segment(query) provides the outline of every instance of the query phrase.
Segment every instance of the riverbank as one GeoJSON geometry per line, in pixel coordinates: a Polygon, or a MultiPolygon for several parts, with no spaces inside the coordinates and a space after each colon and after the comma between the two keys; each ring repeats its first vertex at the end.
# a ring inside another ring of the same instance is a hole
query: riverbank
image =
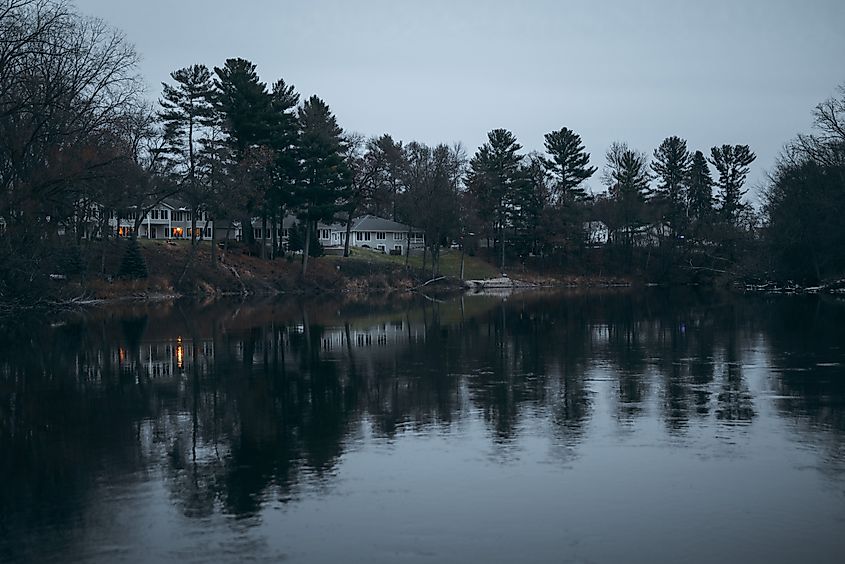
{"type": "Polygon", "coordinates": [[[80,254],[75,274],[61,267],[61,260],[37,281],[38,291],[28,298],[3,296],[3,308],[8,310],[35,307],[82,307],[93,304],[133,300],[156,301],[190,296],[200,298],[242,295],[420,292],[436,294],[550,287],[612,287],[633,285],[633,280],[611,277],[542,275],[517,266],[505,274],[481,258],[464,255],[462,270],[460,251],[443,249],[437,273],[432,274],[430,262],[418,254],[409,258],[387,255],[364,249],[354,249],[351,257],[329,256],[309,258],[307,272],[302,276],[301,255],[289,255],[271,260],[249,255],[238,245],[219,249],[212,264],[210,243],[203,242],[193,252],[189,243],[158,240],[139,240],[139,247],[149,275],[134,279],[117,276],[128,245],[128,240],[112,240],[107,242],[86,243],[80,254]]]}

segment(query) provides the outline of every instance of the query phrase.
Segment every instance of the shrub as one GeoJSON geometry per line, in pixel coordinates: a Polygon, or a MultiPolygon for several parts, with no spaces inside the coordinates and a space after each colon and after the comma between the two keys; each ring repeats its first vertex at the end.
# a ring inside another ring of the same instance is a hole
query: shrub
{"type": "Polygon", "coordinates": [[[119,276],[132,279],[137,279],[146,278],[148,274],[147,266],[139,245],[137,239],[133,237],[130,239],[120,267],[119,276]]]}

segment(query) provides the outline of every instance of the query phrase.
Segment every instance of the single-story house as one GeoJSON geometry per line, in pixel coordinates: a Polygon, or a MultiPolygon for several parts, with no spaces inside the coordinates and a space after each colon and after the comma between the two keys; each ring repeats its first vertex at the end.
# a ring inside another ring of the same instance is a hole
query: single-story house
{"type": "MultiPolygon", "coordinates": [[[[367,214],[353,219],[350,234],[350,247],[368,248],[388,254],[405,255],[409,249],[413,251],[422,249],[424,245],[424,234],[421,229],[387,219],[367,214]]],[[[343,247],[346,240],[346,225],[341,223],[328,226],[318,226],[320,241],[325,247],[343,247]]]]}
{"type": "MultiPolygon", "coordinates": [[[[350,234],[350,247],[368,248],[390,254],[404,255],[409,248],[413,251],[422,249],[424,245],[424,235],[422,230],[401,223],[371,215],[365,215],[353,219],[350,234]]],[[[346,222],[338,221],[330,224],[320,222],[317,226],[317,238],[323,247],[329,249],[343,249],[346,239],[346,222]]],[[[266,237],[267,244],[272,244],[273,236],[272,225],[268,222],[265,228],[260,218],[254,218],[252,222],[253,236],[257,241],[266,237]]],[[[276,239],[286,245],[291,232],[298,220],[294,215],[287,215],[277,228],[276,239]]],[[[236,221],[233,236],[239,241],[242,237],[241,224],[236,221]]]]}

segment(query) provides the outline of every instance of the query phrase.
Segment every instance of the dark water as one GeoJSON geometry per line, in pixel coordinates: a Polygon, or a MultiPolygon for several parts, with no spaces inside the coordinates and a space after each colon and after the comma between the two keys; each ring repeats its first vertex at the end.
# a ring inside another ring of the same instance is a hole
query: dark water
{"type": "Polygon", "coordinates": [[[507,298],[471,297],[441,303],[423,298],[198,305],[180,304],[102,310],[44,320],[12,319],[0,324],[0,561],[71,562],[623,562],[841,562],[845,551],[845,303],[817,298],[776,299],[613,292],[594,294],[525,294],[507,298]]]}

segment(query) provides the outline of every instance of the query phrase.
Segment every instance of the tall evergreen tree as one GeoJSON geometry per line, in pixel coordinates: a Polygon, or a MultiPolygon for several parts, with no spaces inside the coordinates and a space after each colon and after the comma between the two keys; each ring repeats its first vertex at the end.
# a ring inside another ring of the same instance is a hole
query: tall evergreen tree
{"type": "Polygon", "coordinates": [[[162,83],[163,91],[162,98],[159,102],[162,108],[159,115],[164,127],[165,152],[175,168],[181,193],[188,203],[191,210],[191,243],[196,245],[197,217],[209,196],[207,188],[200,180],[197,173],[198,153],[212,123],[214,112],[212,100],[213,83],[208,68],[203,65],[193,65],[170,73],[175,85],[162,83]]]}
{"type": "Polygon", "coordinates": [[[307,270],[308,254],[312,236],[318,221],[333,221],[344,199],[348,197],[350,182],[350,172],[344,160],[345,146],[343,140],[343,133],[329,107],[325,102],[316,96],[311,96],[299,109],[301,165],[301,177],[298,187],[298,196],[301,202],[300,216],[307,226],[302,268],[303,276],[307,270]]]}
{"type": "Polygon", "coordinates": [[[344,142],[346,149],[345,159],[350,172],[350,189],[343,207],[346,217],[346,227],[344,241],[344,258],[349,256],[351,229],[355,215],[367,202],[372,200],[384,174],[386,166],[385,155],[379,148],[377,139],[366,140],[362,135],[356,133],[345,136],[344,142]]]}
{"type": "Polygon", "coordinates": [[[235,161],[239,166],[239,183],[244,192],[243,207],[240,211],[243,240],[248,243],[254,242],[252,217],[259,213],[265,214],[265,199],[272,183],[273,157],[269,149],[272,143],[273,115],[272,102],[266,84],[260,81],[254,64],[244,59],[232,58],[226,60],[223,67],[215,67],[216,106],[222,117],[224,129],[228,134],[235,161]]]}
{"type": "Polygon", "coordinates": [[[711,217],[713,210],[713,199],[712,190],[713,182],[707,160],[702,151],[696,151],[693,155],[687,178],[687,207],[689,220],[694,229],[693,237],[700,237],[702,228],[711,217]]]}
{"type": "Polygon", "coordinates": [[[663,210],[663,216],[669,225],[674,240],[675,236],[684,230],[686,225],[685,200],[685,184],[688,178],[692,160],[688,150],[686,141],[676,136],[666,137],[654,153],[654,159],[650,165],[656,176],[658,183],[654,191],[654,196],[658,204],[663,210]]]}
{"type": "MultiPolygon", "coordinates": [[[[549,233],[549,223],[545,221],[550,207],[551,191],[549,184],[545,159],[535,153],[528,156],[523,165],[523,174],[526,182],[520,182],[520,188],[515,195],[515,205],[513,223],[514,230],[522,245],[522,254],[533,253],[538,253],[549,233]]],[[[562,214],[564,210],[557,210],[562,214]]]]}
{"type": "Polygon", "coordinates": [[[650,194],[649,185],[651,177],[648,171],[648,159],[645,154],[629,149],[627,144],[614,142],[606,155],[606,165],[603,175],[603,181],[608,187],[609,193],[615,204],[618,226],[622,228],[625,234],[625,243],[629,248],[633,246],[633,228],[643,221],[643,205],[650,194]]]}
{"type": "Polygon", "coordinates": [[[402,141],[396,141],[387,133],[376,139],[372,150],[376,158],[384,163],[376,192],[373,196],[373,214],[378,215],[384,215],[388,209],[393,220],[397,222],[397,204],[398,198],[403,188],[402,180],[407,162],[402,141]]]}
{"type": "Polygon", "coordinates": [[[283,79],[279,79],[273,86],[271,92],[271,112],[269,120],[269,145],[273,150],[275,159],[272,174],[272,180],[265,204],[264,214],[271,216],[274,255],[280,243],[277,239],[278,226],[283,220],[287,210],[296,204],[296,184],[300,176],[299,161],[299,125],[296,109],[300,99],[293,85],[287,85],[283,79]]]}
{"type": "Polygon", "coordinates": [[[481,215],[499,236],[500,268],[504,270],[505,252],[505,232],[513,207],[513,200],[515,193],[526,180],[521,164],[524,157],[518,153],[522,147],[510,131],[503,129],[495,129],[488,133],[488,142],[481,146],[470,162],[468,186],[474,193],[481,206],[481,215]]]}
{"type": "Polygon", "coordinates": [[[710,161],[716,168],[719,173],[717,184],[719,191],[718,199],[720,206],[719,210],[723,221],[735,227],[745,206],[742,202],[742,197],[748,192],[742,188],[750,168],[749,165],[756,159],[756,155],[750,151],[749,145],[723,145],[711,148],[711,157],[710,161]]]}
{"type": "Polygon", "coordinates": [[[545,148],[549,158],[543,160],[546,169],[555,181],[551,184],[553,201],[567,203],[580,201],[587,197],[582,184],[596,172],[597,168],[589,166],[590,156],[586,151],[579,135],[564,127],[557,131],[550,132],[545,135],[545,148]]]}

